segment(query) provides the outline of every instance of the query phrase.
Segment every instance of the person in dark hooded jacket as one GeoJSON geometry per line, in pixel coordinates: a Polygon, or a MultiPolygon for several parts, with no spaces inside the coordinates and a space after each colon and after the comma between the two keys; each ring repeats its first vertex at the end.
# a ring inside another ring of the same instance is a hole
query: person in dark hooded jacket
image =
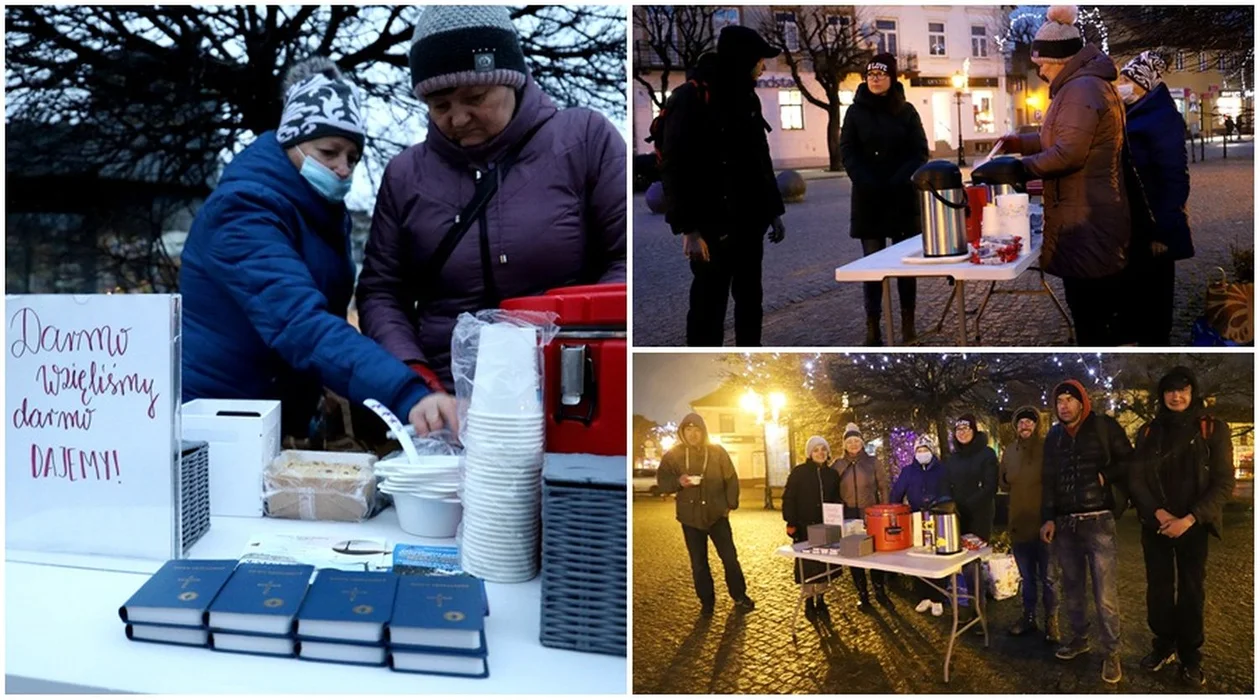
{"type": "Polygon", "coordinates": [[[1159,403],[1156,418],[1139,429],[1130,479],[1133,500],[1142,523],[1142,544],[1146,568],[1148,624],[1154,636],[1152,651],[1140,662],[1143,668],[1155,672],[1178,657],[1182,679],[1195,687],[1205,685],[1201,648],[1204,642],[1204,587],[1209,534],[1221,537],[1223,505],[1228,501],[1235,484],[1229,425],[1208,415],[1194,373],[1186,367],[1175,367],[1161,378],[1156,393],[1159,403]]]}
{"type": "Polygon", "coordinates": [[[1055,656],[1065,662],[1090,651],[1086,590],[1086,571],[1093,580],[1092,591],[1101,631],[1100,639],[1105,656],[1102,668],[1103,682],[1118,683],[1123,675],[1119,657],[1121,624],[1119,606],[1116,537],[1116,521],[1125,505],[1118,502],[1112,490],[1128,483],[1128,466],[1134,451],[1122,427],[1110,416],[1094,412],[1087,392],[1077,380],[1067,379],[1055,387],[1053,394],[1059,421],[1047,432],[1043,452],[1041,539],[1049,545],[1060,570],[1062,602],[1067,611],[1073,634],[1071,640],[1059,647],[1055,656]]]}
{"type": "Polygon", "coordinates": [[[756,80],[765,69],[765,60],[780,55],[755,30],[740,26],[726,26],[720,31],[717,53],[704,56],[688,82],[674,90],[660,116],[663,125],[656,145],[661,155],[660,171],[665,200],[666,219],[675,234],[683,235],[683,250],[693,273],[687,322],[688,346],[722,346],[728,296],[734,299],[735,344],[742,347],[760,346],[762,325],[762,265],[765,234],[771,228],[770,241],[778,243],[786,233],[781,217],[785,209],[775,178],[767,137],[770,127],[762,115],[761,103],[755,91],[756,80]]]}
{"type": "MultiPolygon", "coordinates": [[[[929,159],[929,149],[923,125],[915,107],[906,100],[903,86],[898,80],[896,58],[891,53],[876,54],[866,66],[865,82],[859,86],[852,105],[847,110],[841,130],[839,146],[845,170],[852,183],[850,236],[862,240],[863,256],[870,255],[886,247],[890,239],[895,243],[921,232],[919,207],[910,176],[929,159]]],[[[868,282],[863,284],[867,327],[866,345],[882,345],[880,327],[882,288],[881,282],[868,282]]],[[[897,281],[900,301],[903,341],[908,342],[915,340],[914,313],[916,301],[916,280],[912,277],[899,277],[897,281]]]]}
{"type": "Polygon", "coordinates": [[[988,443],[988,434],[977,431],[976,417],[972,414],[962,414],[954,425],[954,452],[944,460],[952,498],[957,503],[961,532],[974,534],[987,542],[992,534],[998,474],[998,464],[996,455],[988,443]]]}
{"type": "MultiPolygon", "coordinates": [[[[839,475],[830,466],[830,446],[822,436],[812,436],[807,441],[806,449],[807,461],[793,468],[788,477],[782,497],[782,513],[788,535],[795,544],[808,540],[808,526],[824,523],[823,503],[840,503],[839,475]]],[[[806,619],[830,618],[823,594],[829,578],[824,576],[829,568],[825,563],[810,560],[798,559],[794,579],[804,587],[803,594],[807,596],[805,604],[806,619]]]]}
{"type": "Polygon", "coordinates": [[[1130,153],[1154,219],[1153,240],[1134,240],[1127,286],[1133,300],[1127,305],[1125,319],[1133,325],[1126,338],[1141,345],[1163,347],[1169,344],[1174,302],[1175,261],[1193,257],[1194,251],[1186,208],[1190,189],[1190,179],[1184,142],[1185,122],[1161,76],[1166,65],[1158,54],[1145,50],[1122,67],[1116,84],[1118,92],[1127,106],[1126,134],[1130,153]]]}
{"type": "Polygon", "coordinates": [[[1014,557],[1020,573],[1023,615],[1008,631],[1014,637],[1036,632],[1036,610],[1039,593],[1044,605],[1045,641],[1050,644],[1059,642],[1057,575],[1051,564],[1049,546],[1040,539],[1044,439],[1040,431],[1041,414],[1034,406],[1022,406],[1012,416],[1017,439],[1004,450],[1000,461],[998,484],[1009,493],[1008,531],[1014,557]]]}
{"type": "MultiPolygon", "coordinates": [[[[954,452],[946,458],[944,467],[949,481],[951,497],[957,506],[960,531],[976,535],[987,542],[991,538],[994,516],[998,471],[997,456],[989,446],[987,433],[978,431],[975,417],[971,414],[964,414],[956,421],[953,433],[954,452]]],[[[969,592],[971,584],[966,575],[959,578],[960,590],[964,594],[969,592]]],[[[970,599],[959,600],[961,606],[969,607],[970,599]]]]}
{"type": "Polygon", "coordinates": [[[715,548],[723,564],[727,588],[738,612],[749,612],[756,606],[747,595],[745,579],[738,559],[728,514],[739,506],[739,480],[729,455],[721,445],[710,444],[706,424],[698,414],[690,413],[679,423],[679,443],[662,457],[657,475],[658,492],[662,494],[676,494],[676,516],[681,525],[691,564],[695,592],[701,602],[703,615],[712,615],[715,605],[714,585],[708,558],[708,540],[712,539],[715,548]]]}
{"type": "Polygon", "coordinates": [[[263,133],[232,160],[194,220],[181,257],[180,286],[183,297],[183,399],[279,399],[283,435],[306,441],[326,386],[356,404],[375,398],[422,433],[455,423],[454,397],[432,390],[402,362],[351,326],[345,319],[355,283],[349,217],[344,201],[364,145],[363,124],[355,91],[329,59],[315,58],[292,67],[285,79],[285,106],[278,130],[263,133]]]}
{"type": "Polygon", "coordinates": [[[1077,12],[1074,6],[1052,6],[1033,42],[1031,58],[1043,80],[1048,81],[1051,101],[1039,134],[1009,134],[1001,139],[1005,152],[1025,155],[1020,161],[1030,177],[1044,180],[1044,221],[1040,265],[1045,272],[1061,277],[1079,345],[1113,346],[1121,339],[1118,314],[1128,296],[1122,292],[1132,225],[1122,155],[1124,136],[1124,105],[1111,83],[1118,77],[1114,62],[1093,44],[1085,45],[1075,24],[1077,12]]]}

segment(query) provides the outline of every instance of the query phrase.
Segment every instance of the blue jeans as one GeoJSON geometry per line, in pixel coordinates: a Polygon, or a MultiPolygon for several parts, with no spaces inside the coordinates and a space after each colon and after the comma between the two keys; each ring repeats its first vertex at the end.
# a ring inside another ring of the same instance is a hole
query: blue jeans
{"type": "Polygon", "coordinates": [[[1120,644],[1120,624],[1115,521],[1110,512],[1094,515],[1077,517],[1065,516],[1057,518],[1052,550],[1059,565],[1062,579],[1062,595],[1074,636],[1081,639],[1088,638],[1089,625],[1086,615],[1085,577],[1088,570],[1092,583],[1093,596],[1100,623],[1102,649],[1109,654],[1118,653],[1120,644]]]}
{"type": "Polygon", "coordinates": [[[1055,589],[1058,584],[1058,576],[1055,568],[1051,566],[1049,546],[1039,539],[1032,541],[1012,544],[1012,550],[1021,578],[1021,590],[1024,616],[1030,618],[1035,618],[1038,595],[1041,592],[1046,618],[1052,618],[1057,615],[1058,605],[1058,597],[1055,589]]]}

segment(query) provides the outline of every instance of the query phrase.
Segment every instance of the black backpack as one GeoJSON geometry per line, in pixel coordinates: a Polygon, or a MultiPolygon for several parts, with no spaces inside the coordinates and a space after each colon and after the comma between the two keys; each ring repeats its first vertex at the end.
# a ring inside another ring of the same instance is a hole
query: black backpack
{"type": "MultiPolygon", "coordinates": [[[[665,125],[675,111],[677,91],[674,91],[667,100],[649,126],[649,135],[644,141],[653,145],[658,167],[662,164],[666,146],[664,139],[665,125]]],[[[685,85],[689,85],[694,88],[703,104],[708,105],[710,101],[710,91],[707,83],[694,78],[688,80],[685,85]]]]}

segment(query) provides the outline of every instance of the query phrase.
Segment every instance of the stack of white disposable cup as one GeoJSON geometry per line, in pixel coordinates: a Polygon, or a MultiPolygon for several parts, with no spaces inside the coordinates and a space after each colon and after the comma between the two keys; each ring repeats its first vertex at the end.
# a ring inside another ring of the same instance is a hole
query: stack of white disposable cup
{"type": "Polygon", "coordinates": [[[544,449],[544,423],[537,329],[497,322],[481,329],[472,392],[464,432],[465,449],[462,485],[463,521],[460,527],[461,565],[466,572],[489,581],[507,583],[529,580],[537,574],[540,526],[542,466],[544,449]]]}

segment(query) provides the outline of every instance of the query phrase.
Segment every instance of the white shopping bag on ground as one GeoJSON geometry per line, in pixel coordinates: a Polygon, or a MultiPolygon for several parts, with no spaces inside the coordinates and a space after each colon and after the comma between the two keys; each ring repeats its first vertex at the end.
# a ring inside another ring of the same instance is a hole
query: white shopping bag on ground
{"type": "Polygon", "coordinates": [[[992,554],[984,558],[983,563],[987,591],[994,600],[1001,600],[1018,595],[1021,578],[1013,554],[992,554]]]}

